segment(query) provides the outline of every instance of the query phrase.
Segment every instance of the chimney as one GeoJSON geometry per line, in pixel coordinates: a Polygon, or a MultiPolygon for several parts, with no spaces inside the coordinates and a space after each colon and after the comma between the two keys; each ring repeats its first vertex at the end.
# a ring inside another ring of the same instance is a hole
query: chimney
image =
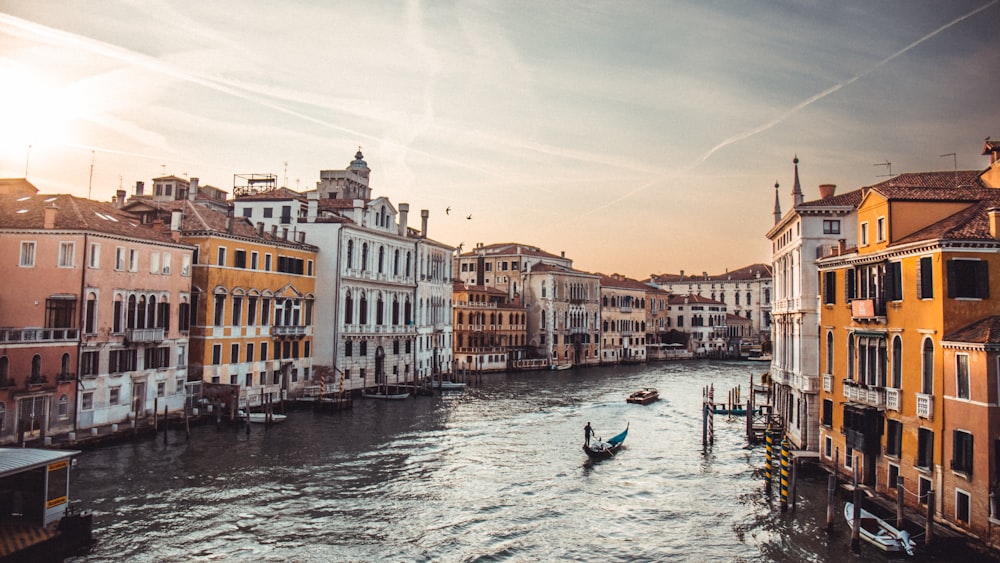
{"type": "Polygon", "coordinates": [[[312,223],[316,222],[318,214],[318,209],[319,191],[312,191],[307,194],[307,222],[312,223]]]}
{"type": "Polygon", "coordinates": [[[137,196],[141,196],[143,195],[144,187],[144,182],[142,181],[138,181],[136,182],[135,191],[135,195],[137,196]]]}
{"type": "Polygon", "coordinates": [[[289,231],[288,227],[283,227],[282,230],[282,239],[284,240],[288,240],[288,231],[289,231]]]}
{"type": "Polygon", "coordinates": [[[233,212],[231,208],[227,214],[226,221],[226,233],[232,233],[233,229],[233,212]]]}
{"type": "Polygon", "coordinates": [[[992,207],[987,210],[989,221],[990,235],[995,239],[1000,239],[1000,208],[996,207],[992,207]]]}
{"type": "Polygon", "coordinates": [[[684,270],[680,270],[680,277],[683,278],[684,276],[684,270]]]}
{"type": "Polygon", "coordinates": [[[421,212],[421,235],[423,238],[427,238],[427,226],[429,214],[429,210],[423,209],[421,212]]]}
{"type": "Polygon", "coordinates": [[[560,256],[562,257],[560,258],[565,258],[565,251],[561,251],[560,256]]]}
{"type": "Polygon", "coordinates": [[[399,225],[398,235],[405,237],[407,233],[408,214],[409,208],[409,203],[400,203],[398,207],[399,213],[399,225]]]}
{"type": "Polygon", "coordinates": [[[297,238],[299,243],[301,244],[305,243],[306,232],[304,231],[299,231],[297,234],[297,238]]]}
{"type": "Polygon", "coordinates": [[[55,227],[56,219],[58,211],[58,207],[54,204],[44,208],[44,220],[43,227],[46,229],[54,229],[55,227]]]}
{"type": "Polygon", "coordinates": [[[258,237],[259,237],[263,238],[264,230],[264,222],[257,222],[257,231],[258,237]]]}
{"type": "Polygon", "coordinates": [[[194,177],[191,178],[189,183],[188,198],[191,201],[196,201],[199,189],[199,178],[194,177]]]}
{"type": "Polygon", "coordinates": [[[276,225],[272,225],[271,228],[271,234],[272,238],[277,238],[277,232],[278,226],[276,225]]]}
{"type": "Polygon", "coordinates": [[[116,190],[116,202],[119,207],[125,204],[126,191],[122,189],[116,190]]]}
{"type": "Polygon", "coordinates": [[[834,196],[836,188],[836,184],[819,184],[819,190],[821,199],[828,199],[834,196]]]}
{"type": "Polygon", "coordinates": [[[838,256],[843,255],[846,251],[846,239],[838,239],[838,256]]]}
{"type": "Polygon", "coordinates": [[[181,210],[174,210],[171,214],[171,220],[170,231],[177,231],[181,230],[182,218],[183,214],[181,210]]]}

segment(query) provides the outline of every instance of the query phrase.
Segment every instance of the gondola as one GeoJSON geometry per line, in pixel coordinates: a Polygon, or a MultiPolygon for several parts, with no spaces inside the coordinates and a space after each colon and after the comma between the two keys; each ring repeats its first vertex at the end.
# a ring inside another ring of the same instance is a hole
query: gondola
{"type": "MultiPolygon", "coordinates": [[[[915,543],[907,531],[897,529],[884,520],[862,508],[860,515],[860,537],[882,550],[888,552],[904,552],[912,556],[916,547],[915,543]]],[[[844,515],[848,525],[853,529],[854,521],[854,503],[846,502],[844,509],[844,515]]]]}
{"type": "Polygon", "coordinates": [[[604,459],[613,458],[619,452],[628,433],[628,424],[625,430],[606,441],[596,440],[591,440],[588,444],[583,446],[584,451],[592,459],[604,459]]]}

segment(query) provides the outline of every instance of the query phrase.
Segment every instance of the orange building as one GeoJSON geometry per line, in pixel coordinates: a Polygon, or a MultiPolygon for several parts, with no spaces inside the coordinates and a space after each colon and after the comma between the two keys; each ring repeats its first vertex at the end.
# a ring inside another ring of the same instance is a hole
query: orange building
{"type": "Polygon", "coordinates": [[[460,373],[471,371],[506,371],[514,368],[519,360],[524,359],[526,343],[526,310],[518,304],[508,299],[507,293],[493,287],[468,285],[457,281],[453,283],[453,311],[454,351],[453,356],[455,363],[453,372],[460,373]]]}
{"type": "Polygon", "coordinates": [[[929,490],[934,490],[935,517],[975,533],[974,524],[985,525],[990,517],[988,487],[998,476],[995,430],[987,423],[996,409],[995,368],[988,365],[990,347],[976,325],[1000,312],[1000,305],[989,296],[1000,295],[1000,252],[995,206],[1000,205],[1000,192],[988,187],[975,172],[904,174],[866,189],[858,208],[858,238],[817,261],[821,282],[820,347],[821,388],[820,459],[848,475],[857,463],[863,483],[884,494],[895,496],[898,478],[903,478],[905,503],[915,506],[927,503],[929,490]],[[979,471],[967,470],[978,462],[979,471]]]}

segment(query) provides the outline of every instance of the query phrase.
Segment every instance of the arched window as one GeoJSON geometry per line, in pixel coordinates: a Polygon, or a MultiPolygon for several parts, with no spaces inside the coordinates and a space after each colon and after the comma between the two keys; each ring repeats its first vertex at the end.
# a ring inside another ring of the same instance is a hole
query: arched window
{"type": "Polygon", "coordinates": [[[411,253],[407,252],[406,256],[405,267],[405,275],[406,277],[410,277],[411,273],[411,253]]]}
{"type": "Polygon", "coordinates": [[[378,253],[378,273],[380,274],[384,273],[384,268],[385,250],[384,246],[380,245],[378,253]]]}
{"type": "Polygon", "coordinates": [[[353,250],[354,246],[353,244],[353,240],[347,240],[347,251],[346,262],[347,268],[353,268],[353,250]]]}
{"type": "Polygon", "coordinates": [[[926,394],[933,394],[934,376],[934,347],[933,342],[929,337],[924,340],[922,351],[922,388],[921,393],[926,394]]]}
{"type": "Polygon", "coordinates": [[[393,275],[398,276],[400,272],[400,254],[398,248],[394,252],[393,275]]]}
{"type": "Polygon", "coordinates": [[[463,322],[464,316],[463,312],[459,311],[457,315],[457,324],[462,326],[463,322]]]}
{"type": "Polygon", "coordinates": [[[360,268],[363,271],[367,271],[368,267],[368,244],[363,242],[362,247],[361,261],[360,268]]]}
{"type": "Polygon", "coordinates": [[[41,376],[41,359],[40,355],[33,355],[31,366],[31,372],[30,377],[33,382],[35,382],[39,380],[41,376]]]}
{"type": "Polygon", "coordinates": [[[66,379],[70,373],[70,356],[68,353],[64,353],[61,358],[60,377],[62,379],[66,379]]]}
{"type": "Polygon", "coordinates": [[[384,325],[384,303],[383,298],[381,293],[377,296],[376,307],[376,325],[384,325]]]}
{"type": "Polygon", "coordinates": [[[145,295],[138,298],[135,315],[135,324],[132,328],[142,329],[146,328],[146,310],[147,308],[145,295]]]}
{"type": "Polygon", "coordinates": [[[59,397],[58,404],[58,415],[59,419],[64,420],[69,417],[69,400],[67,395],[65,393],[59,397]]]}
{"type": "Polygon", "coordinates": [[[151,328],[156,326],[156,321],[155,317],[156,311],[156,297],[151,295],[148,305],[146,309],[146,318],[145,327],[151,328]]]}
{"type": "Polygon", "coordinates": [[[400,325],[400,309],[398,300],[398,296],[394,296],[392,306],[392,325],[400,325]]]}
{"type": "Polygon", "coordinates": [[[136,300],[134,294],[128,297],[126,317],[126,328],[131,329],[136,328],[136,300]]]}
{"type": "Polygon", "coordinates": [[[344,319],[345,324],[353,324],[353,299],[352,295],[350,291],[348,291],[345,298],[344,319]]]}
{"type": "Polygon", "coordinates": [[[404,303],[404,324],[408,325],[412,325],[412,307],[408,297],[404,303]]]}
{"type": "Polygon", "coordinates": [[[359,302],[360,307],[359,310],[359,324],[367,324],[368,313],[367,300],[366,294],[362,292],[359,302]]]}
{"type": "Polygon", "coordinates": [[[893,340],[892,349],[892,376],[891,387],[897,389],[901,388],[902,367],[902,341],[900,336],[896,335],[893,340]]]}

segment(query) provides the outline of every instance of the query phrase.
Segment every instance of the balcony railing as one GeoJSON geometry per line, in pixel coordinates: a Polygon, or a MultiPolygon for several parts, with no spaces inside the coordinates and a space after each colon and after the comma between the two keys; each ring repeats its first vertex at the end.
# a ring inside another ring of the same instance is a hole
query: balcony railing
{"type": "Polygon", "coordinates": [[[886,408],[890,410],[899,411],[901,410],[901,401],[902,395],[900,389],[890,388],[886,388],[886,408]]]}
{"type": "Polygon", "coordinates": [[[272,325],[271,330],[271,335],[274,337],[300,337],[305,336],[306,328],[304,325],[272,325]]]}
{"type": "Polygon", "coordinates": [[[869,386],[865,386],[859,383],[846,379],[843,383],[843,389],[844,395],[848,400],[876,407],[886,407],[886,389],[881,387],[869,386]]]}
{"type": "Polygon", "coordinates": [[[79,328],[2,328],[0,331],[0,342],[15,342],[28,343],[39,342],[72,341],[79,339],[79,328]]]}
{"type": "Polygon", "coordinates": [[[127,329],[125,333],[126,340],[133,343],[143,343],[160,342],[164,340],[164,328],[144,328],[142,329],[127,329]]]}
{"type": "Polygon", "coordinates": [[[916,394],[916,413],[919,418],[932,419],[933,415],[933,395],[918,393],[916,394]]]}

